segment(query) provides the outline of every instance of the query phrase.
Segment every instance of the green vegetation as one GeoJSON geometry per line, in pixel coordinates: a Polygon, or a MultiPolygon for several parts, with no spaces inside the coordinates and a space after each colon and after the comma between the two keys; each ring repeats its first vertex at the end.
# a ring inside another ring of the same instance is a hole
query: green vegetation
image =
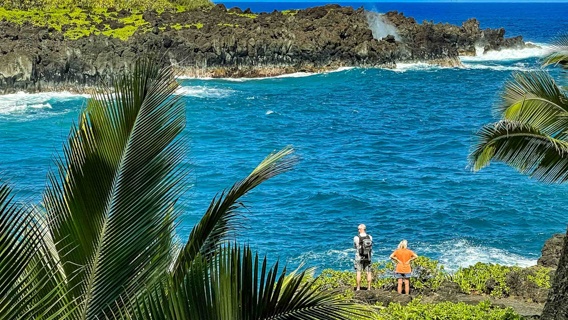
{"type": "Polygon", "coordinates": [[[239,27],[239,25],[237,24],[223,23],[219,23],[216,25],[221,26],[235,28],[239,27]]]}
{"type": "Polygon", "coordinates": [[[286,15],[295,16],[298,12],[300,10],[284,10],[280,12],[284,15],[286,15]]]}
{"type": "Polygon", "coordinates": [[[130,9],[145,10],[152,9],[156,10],[173,9],[191,10],[199,8],[210,7],[213,5],[209,0],[0,0],[0,7],[23,10],[44,9],[59,9],[63,8],[67,9],[80,8],[88,9],[113,8],[119,10],[123,9],[132,10],[130,9]]]}
{"type": "Polygon", "coordinates": [[[228,14],[234,15],[241,16],[239,17],[244,17],[252,19],[257,18],[258,16],[257,14],[249,13],[241,13],[231,12],[228,14]]]}
{"type": "MultiPolygon", "coordinates": [[[[501,103],[496,106],[495,110],[499,117],[496,122],[484,125],[477,134],[478,141],[474,150],[470,155],[470,166],[476,171],[488,166],[491,161],[500,161],[516,169],[520,172],[545,183],[564,183],[568,181],[568,99],[566,87],[559,86],[553,78],[545,71],[536,71],[532,72],[517,72],[505,85],[501,103]]],[[[553,319],[564,315],[567,309],[561,306],[568,306],[568,246],[568,241],[565,241],[550,297],[543,311],[542,319],[553,319]]],[[[544,59],[544,65],[553,65],[568,69],[568,36],[564,36],[553,49],[552,53],[544,59]]],[[[543,285],[547,282],[545,276],[538,272],[534,277],[535,283],[543,285]]]]}
{"type": "Polygon", "coordinates": [[[523,319],[510,308],[505,309],[497,308],[493,308],[491,304],[487,301],[474,305],[468,305],[464,303],[455,303],[447,302],[432,304],[425,304],[420,302],[420,299],[415,299],[405,306],[395,303],[390,304],[389,306],[380,310],[377,314],[370,319],[381,320],[420,319],[433,319],[456,320],[461,320],[465,319],[472,320],[519,320],[523,319]]]}
{"type": "MultiPolygon", "coordinates": [[[[6,20],[20,25],[26,22],[30,22],[34,25],[38,26],[51,28],[59,32],[63,32],[64,37],[71,40],[75,40],[83,37],[87,37],[91,35],[103,35],[123,40],[127,40],[136,32],[150,32],[152,29],[149,23],[143,19],[143,15],[141,11],[137,10],[131,10],[127,16],[119,18],[116,11],[101,8],[85,10],[77,8],[71,9],[54,9],[46,10],[40,9],[22,10],[14,9],[10,10],[0,7],[0,20],[6,20]],[[109,26],[116,25],[114,29],[109,26]]],[[[197,21],[196,23],[178,24],[171,25],[171,28],[177,30],[194,28],[201,29],[204,25],[197,21]]],[[[161,30],[165,30],[167,26],[160,26],[161,30]]]]}
{"type": "Polygon", "coordinates": [[[517,267],[511,267],[492,264],[477,263],[473,266],[459,269],[453,276],[453,281],[459,284],[462,290],[467,293],[472,293],[470,292],[489,294],[496,297],[508,296],[509,290],[506,283],[508,273],[515,271],[519,272],[521,268],[517,267]],[[491,290],[487,285],[490,280],[492,283],[491,290]]]}
{"type": "MultiPolygon", "coordinates": [[[[507,277],[511,272],[515,272],[522,282],[531,283],[540,288],[550,289],[550,275],[551,269],[537,266],[525,269],[515,266],[504,266],[493,264],[477,263],[476,265],[465,268],[461,268],[453,274],[447,273],[438,261],[423,256],[413,261],[413,277],[411,281],[412,287],[419,292],[439,289],[446,281],[457,283],[464,293],[487,294],[496,297],[508,296],[510,289],[507,284],[507,277]]],[[[355,278],[352,271],[339,271],[331,269],[324,269],[314,284],[327,290],[344,289],[343,296],[351,297],[352,290],[355,286],[355,278]]],[[[372,263],[373,287],[389,290],[394,290],[397,280],[393,277],[394,263],[390,261],[372,263]]]]}
{"type": "Polygon", "coordinates": [[[179,87],[171,68],[161,69],[155,61],[138,61],[128,74],[116,77],[112,86],[94,92],[68,136],[62,157],[55,159],[54,169],[48,175],[48,182],[41,204],[31,206],[14,201],[11,188],[0,183],[0,313],[0,319],[28,320],[51,319],[81,320],[100,319],[180,319],[286,319],[290,318],[354,320],[364,307],[345,300],[328,291],[314,290],[305,272],[287,272],[276,265],[271,267],[248,247],[228,243],[233,230],[242,225],[242,198],[265,181],[292,169],[296,161],[291,146],[270,154],[243,179],[214,197],[202,218],[193,228],[186,242],[181,244],[175,235],[177,222],[183,211],[176,204],[186,188],[187,166],[182,166],[187,155],[185,139],[180,136],[186,126],[184,101],[174,94],[179,87]]]}

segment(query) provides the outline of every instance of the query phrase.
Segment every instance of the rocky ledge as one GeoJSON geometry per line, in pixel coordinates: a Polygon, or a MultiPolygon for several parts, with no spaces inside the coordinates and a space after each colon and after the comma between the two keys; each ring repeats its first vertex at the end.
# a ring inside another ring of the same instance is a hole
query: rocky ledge
{"type": "MultiPolygon", "coordinates": [[[[418,23],[413,19],[395,11],[381,15],[361,9],[331,5],[298,10],[256,14],[236,8],[228,9],[221,4],[212,8],[185,12],[143,12],[139,20],[130,22],[126,19],[100,22],[83,35],[65,33],[66,26],[61,30],[31,22],[16,23],[7,19],[0,21],[0,93],[23,90],[30,91],[79,88],[100,83],[125,68],[137,57],[144,55],[154,55],[177,68],[181,75],[197,77],[262,77],[302,71],[314,72],[328,70],[344,66],[394,68],[398,62],[425,62],[459,67],[458,55],[471,55],[489,50],[500,50],[506,48],[523,48],[527,46],[521,36],[504,38],[505,29],[480,29],[477,19],[469,19],[460,26],[427,22],[418,23]],[[112,36],[113,29],[131,27],[138,30],[126,39],[112,36]],[[99,26],[101,31],[90,33],[99,26]],[[102,30],[112,31],[106,35],[102,30]]],[[[129,16],[129,11],[113,12],[117,18],[129,16]]]]}
{"type": "MultiPolygon", "coordinates": [[[[459,302],[474,305],[487,300],[495,307],[504,308],[510,307],[525,319],[539,319],[546,301],[549,294],[559,294],[551,291],[550,289],[535,281],[539,273],[549,273],[540,279],[548,278],[554,282],[555,272],[559,262],[566,235],[562,234],[556,234],[545,242],[541,255],[536,266],[525,268],[512,268],[505,274],[496,273],[489,276],[482,286],[483,290],[466,293],[459,284],[459,279],[450,276],[446,279],[435,289],[424,287],[414,287],[411,279],[412,290],[410,295],[401,295],[396,292],[396,288],[393,282],[371,290],[364,290],[355,292],[354,299],[367,303],[386,306],[392,303],[398,303],[404,306],[417,297],[422,303],[459,302]],[[500,294],[495,296],[495,290],[500,288],[500,294]]],[[[473,267],[474,273],[478,280],[484,278],[483,274],[487,269],[473,267]]],[[[421,270],[417,274],[418,278],[425,276],[425,278],[432,277],[431,270],[424,274],[421,270]]],[[[344,287],[341,289],[351,291],[353,287],[344,287]]]]}

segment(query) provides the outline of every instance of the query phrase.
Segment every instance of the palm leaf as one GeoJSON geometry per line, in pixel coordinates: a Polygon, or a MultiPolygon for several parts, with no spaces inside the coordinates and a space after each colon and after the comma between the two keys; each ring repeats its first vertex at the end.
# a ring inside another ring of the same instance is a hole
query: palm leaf
{"type": "Polygon", "coordinates": [[[568,35],[563,35],[558,39],[552,47],[552,51],[549,55],[544,58],[543,64],[544,66],[551,65],[559,65],[566,70],[568,67],[568,35]]]}
{"type": "Polygon", "coordinates": [[[331,292],[321,291],[309,282],[304,281],[305,273],[287,275],[285,269],[279,272],[278,263],[269,269],[266,257],[259,264],[259,257],[247,247],[241,248],[228,246],[220,248],[217,255],[209,259],[205,259],[199,254],[194,260],[179,288],[173,279],[169,284],[175,286],[167,289],[163,286],[157,288],[150,298],[140,299],[134,302],[139,306],[130,308],[136,312],[128,316],[122,316],[118,319],[203,319],[214,320],[233,319],[237,320],[258,319],[360,319],[368,311],[366,307],[347,301],[331,292]]]}
{"type": "Polygon", "coordinates": [[[15,205],[10,194],[11,190],[7,185],[1,184],[0,189],[0,319],[18,319],[51,318],[58,319],[66,317],[72,309],[67,308],[72,305],[65,298],[65,279],[62,275],[58,259],[53,254],[49,247],[49,239],[41,216],[36,214],[33,208],[15,205]]]}
{"type": "Polygon", "coordinates": [[[192,230],[188,240],[178,256],[174,268],[174,277],[178,282],[183,278],[185,271],[195,257],[200,254],[206,257],[210,255],[215,251],[225,238],[228,233],[235,227],[235,218],[238,213],[237,210],[242,205],[238,201],[243,196],[263,182],[279,174],[290,170],[296,162],[295,158],[290,156],[293,152],[292,147],[286,147],[280,151],[271,154],[264,159],[246,178],[235,184],[227,191],[214,198],[205,214],[200,221],[192,230]]]}
{"type": "Polygon", "coordinates": [[[178,86],[170,69],[162,69],[148,61],[138,61],[131,74],[125,74],[114,81],[114,90],[97,93],[89,102],[76,127],[72,128],[68,146],[64,147],[64,157],[56,161],[58,173],[49,173],[49,187],[43,197],[52,237],[64,262],[65,275],[74,275],[69,281],[70,295],[78,298],[77,313],[72,317],[83,319],[101,318],[108,312],[113,313],[121,304],[121,294],[134,295],[152,281],[158,281],[171,262],[171,245],[175,219],[179,213],[173,207],[181,192],[181,183],[186,174],[179,166],[185,154],[183,141],[175,138],[182,132],[185,122],[183,105],[172,95],[178,86]]]}
{"type": "Polygon", "coordinates": [[[541,118],[545,116],[547,119],[554,118],[559,114],[568,112],[568,100],[561,89],[550,75],[542,71],[536,72],[521,72],[513,74],[513,79],[506,83],[503,95],[503,103],[497,107],[498,113],[507,119],[516,120],[515,117],[525,109],[529,109],[530,115],[530,109],[534,108],[541,109],[548,112],[539,112],[541,118]]]}
{"type": "Polygon", "coordinates": [[[519,122],[505,120],[484,126],[478,133],[479,141],[470,156],[470,163],[474,171],[479,170],[488,165],[491,160],[501,161],[515,168],[523,173],[545,182],[562,182],[568,180],[568,142],[553,138],[532,127],[519,122]]]}

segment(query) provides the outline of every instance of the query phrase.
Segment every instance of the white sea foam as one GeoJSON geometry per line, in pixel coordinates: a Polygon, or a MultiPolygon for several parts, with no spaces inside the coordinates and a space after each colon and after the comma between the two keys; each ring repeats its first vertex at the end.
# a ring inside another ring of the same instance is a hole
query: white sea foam
{"type": "Polygon", "coordinates": [[[476,56],[463,56],[459,58],[463,62],[474,62],[497,61],[513,61],[522,60],[530,58],[535,58],[542,57],[550,53],[551,49],[549,45],[543,44],[534,44],[538,47],[533,48],[515,49],[505,49],[498,51],[490,51],[483,53],[484,50],[476,48],[476,56]]]}
{"type": "MultiPolygon", "coordinates": [[[[436,244],[416,245],[411,248],[421,256],[425,256],[437,260],[443,265],[445,270],[449,272],[454,272],[461,268],[472,266],[478,262],[514,266],[527,267],[536,265],[537,260],[512,253],[506,250],[474,244],[469,241],[462,239],[447,241],[436,244]]],[[[308,251],[295,258],[290,258],[288,262],[295,265],[304,262],[314,262],[319,265],[324,269],[331,265],[336,266],[341,269],[350,270],[352,266],[355,250],[351,248],[342,250],[332,249],[320,252],[316,251],[308,251]]],[[[383,254],[377,253],[373,256],[373,260],[378,261],[386,261],[390,252],[383,254]]],[[[380,246],[377,250],[383,250],[380,246]]]]}
{"type": "Polygon", "coordinates": [[[235,90],[227,89],[216,88],[201,86],[182,86],[176,90],[176,95],[200,98],[222,98],[230,96],[235,90]]]}
{"type": "Polygon", "coordinates": [[[300,78],[318,75],[327,74],[346,71],[349,70],[354,69],[354,67],[340,67],[336,69],[323,72],[299,72],[274,76],[249,78],[244,77],[238,78],[222,78],[200,77],[193,77],[181,76],[177,79],[186,80],[217,80],[235,82],[255,81],[271,79],[290,78],[300,78]]]}
{"type": "Polygon", "coordinates": [[[402,73],[402,72],[413,71],[421,71],[436,70],[444,68],[451,68],[449,67],[442,67],[438,65],[426,63],[424,62],[419,62],[415,63],[398,63],[396,64],[396,68],[392,69],[388,68],[384,69],[387,70],[402,73]]]}
{"type": "Polygon", "coordinates": [[[461,267],[467,267],[473,265],[478,262],[498,264],[512,266],[528,267],[536,264],[536,259],[521,256],[502,249],[494,248],[480,245],[476,245],[464,239],[444,242],[437,245],[416,248],[417,253],[428,256],[438,256],[437,260],[450,272],[455,271],[461,267]]]}
{"type": "Polygon", "coordinates": [[[35,93],[33,94],[22,92],[12,94],[0,95],[0,115],[21,114],[31,111],[36,111],[43,109],[52,109],[50,102],[55,101],[61,102],[73,100],[80,98],[88,98],[90,95],[82,94],[75,94],[68,92],[51,92],[35,93]]]}
{"type": "Polygon", "coordinates": [[[463,63],[462,69],[473,69],[482,70],[505,71],[526,71],[537,70],[537,67],[530,67],[524,63],[516,63],[512,65],[487,64],[471,63],[463,63]]]}

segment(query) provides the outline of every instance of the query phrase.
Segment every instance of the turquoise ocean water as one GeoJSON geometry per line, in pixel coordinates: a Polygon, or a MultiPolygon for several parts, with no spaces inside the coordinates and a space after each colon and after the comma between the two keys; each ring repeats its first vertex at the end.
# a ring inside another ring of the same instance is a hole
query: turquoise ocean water
{"type": "MultiPolygon", "coordinates": [[[[244,228],[239,231],[236,239],[250,244],[273,261],[277,258],[294,267],[303,261],[310,266],[350,269],[354,251],[350,243],[359,223],[365,223],[375,240],[376,257],[385,258],[403,237],[417,253],[441,260],[450,270],[480,261],[525,265],[535,264],[544,241],[554,233],[565,231],[568,220],[568,186],[539,184],[499,163],[474,174],[469,170],[467,160],[476,129],[493,119],[491,109],[498,101],[500,89],[513,72],[538,69],[538,59],[557,35],[568,30],[568,4],[466,4],[383,3],[373,5],[380,12],[395,9],[423,19],[457,23],[474,16],[480,20],[482,27],[506,27],[509,35],[523,34],[526,40],[542,45],[543,49],[511,50],[463,60],[465,68],[441,68],[420,64],[400,65],[399,70],[363,69],[345,69],[323,74],[298,74],[267,79],[209,80],[181,79],[182,88],[178,92],[187,103],[187,134],[190,144],[186,160],[192,171],[188,182],[192,186],[181,200],[185,212],[179,227],[180,238],[185,239],[215,194],[244,176],[271,151],[292,144],[301,160],[295,169],[262,185],[245,199],[247,207],[243,212],[244,228]]],[[[0,175],[16,189],[21,200],[38,202],[46,182],[46,174],[84,103],[85,97],[63,92],[36,94],[20,93],[0,96],[0,175]]],[[[241,4],[256,11],[304,7],[311,4],[241,4]]]]}

